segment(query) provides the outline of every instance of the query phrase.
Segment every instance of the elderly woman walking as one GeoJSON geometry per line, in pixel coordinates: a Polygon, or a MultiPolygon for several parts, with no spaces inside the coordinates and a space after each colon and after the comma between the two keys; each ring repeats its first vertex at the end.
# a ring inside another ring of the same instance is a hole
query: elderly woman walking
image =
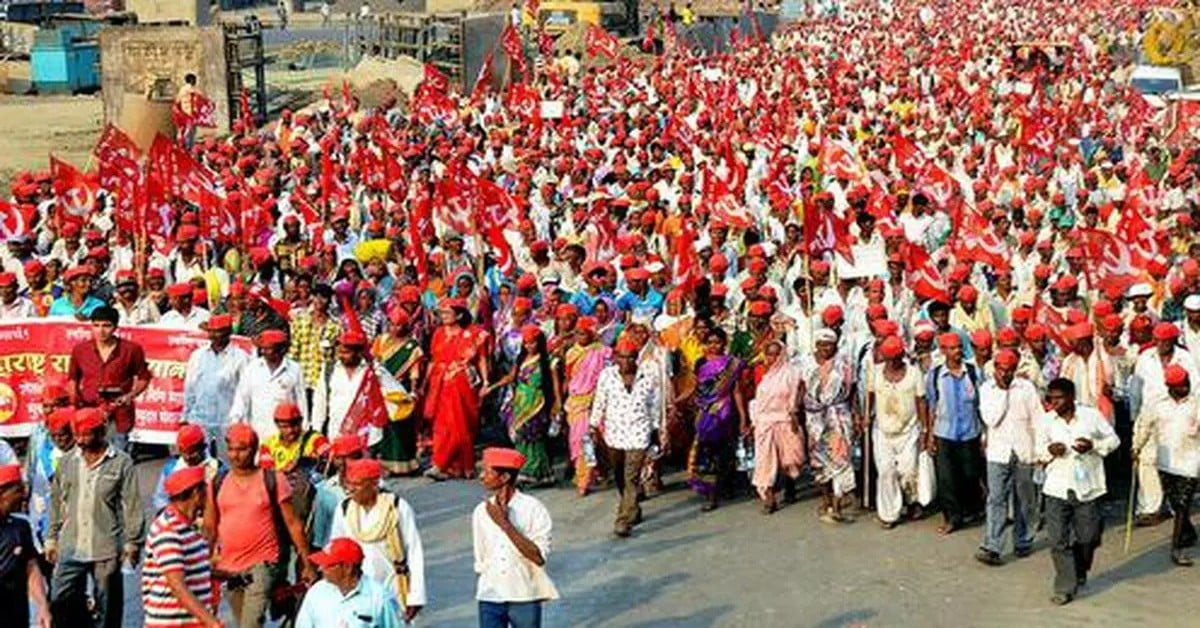
{"type": "Polygon", "coordinates": [[[752,482],[761,500],[764,514],[771,514],[778,508],[776,486],[779,475],[784,475],[784,482],[791,488],[802,470],[806,457],[805,447],[800,431],[801,373],[799,368],[789,363],[785,355],[785,347],[782,341],[772,340],[763,347],[763,373],[757,384],[755,394],[748,407],[754,436],[755,452],[755,465],[752,482]]]}
{"type": "Polygon", "coordinates": [[[802,385],[810,463],[816,484],[820,487],[822,498],[820,518],[825,523],[841,523],[851,520],[841,514],[840,503],[841,497],[850,493],[857,487],[851,456],[854,417],[852,408],[854,387],[852,367],[844,354],[838,351],[838,340],[836,332],[824,328],[814,334],[814,355],[805,360],[801,368],[802,385]]]}

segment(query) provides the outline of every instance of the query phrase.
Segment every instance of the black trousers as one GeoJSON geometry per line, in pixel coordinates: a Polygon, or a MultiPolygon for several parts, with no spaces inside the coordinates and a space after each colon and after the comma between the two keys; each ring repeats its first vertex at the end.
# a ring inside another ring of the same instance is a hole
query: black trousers
{"type": "Polygon", "coordinates": [[[1165,501],[1170,505],[1173,515],[1172,548],[1176,550],[1192,546],[1196,543],[1197,533],[1190,519],[1192,503],[1196,491],[1197,479],[1172,474],[1160,470],[1159,475],[1162,486],[1165,501]]]}
{"type": "Polygon", "coordinates": [[[1046,495],[1044,511],[1045,524],[1051,547],[1051,554],[1055,570],[1054,589],[1055,594],[1075,595],[1079,579],[1085,579],[1092,566],[1095,552],[1100,545],[1102,529],[1102,520],[1097,500],[1083,502],[1078,500],[1072,490],[1066,500],[1046,495]]]}
{"type": "Polygon", "coordinates": [[[954,526],[960,526],[967,517],[978,515],[983,511],[982,481],[985,466],[979,438],[963,441],[955,441],[939,438],[936,459],[937,486],[938,498],[945,522],[954,526]]]}

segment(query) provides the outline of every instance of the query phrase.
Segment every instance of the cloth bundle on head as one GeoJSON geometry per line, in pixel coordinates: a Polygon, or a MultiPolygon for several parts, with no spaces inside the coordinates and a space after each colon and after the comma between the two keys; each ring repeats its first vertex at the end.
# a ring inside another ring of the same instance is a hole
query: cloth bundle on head
{"type": "Polygon", "coordinates": [[[825,328],[814,331],[813,336],[814,343],[836,343],[838,339],[838,334],[834,330],[825,328]]]}
{"type": "Polygon", "coordinates": [[[515,449],[507,448],[492,447],[484,450],[482,458],[485,466],[495,469],[509,469],[518,470],[522,468],[526,461],[526,457],[515,449]]]}

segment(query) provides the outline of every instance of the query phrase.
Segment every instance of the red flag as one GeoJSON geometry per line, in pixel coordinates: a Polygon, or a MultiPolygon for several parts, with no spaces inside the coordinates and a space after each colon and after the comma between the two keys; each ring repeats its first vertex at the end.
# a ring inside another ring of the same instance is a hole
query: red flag
{"type": "Polygon", "coordinates": [[[704,179],[703,202],[707,207],[709,214],[715,219],[739,229],[744,229],[753,226],[754,221],[746,206],[738,199],[729,187],[728,183],[708,171],[704,179]]]}
{"type": "Polygon", "coordinates": [[[249,97],[249,91],[243,86],[239,97],[241,122],[243,123],[245,132],[250,132],[256,128],[255,119],[251,107],[249,97]]]}
{"type": "Polygon", "coordinates": [[[1183,145],[1191,143],[1200,131],[1200,101],[1186,100],[1175,100],[1173,104],[1174,123],[1168,136],[1167,141],[1172,144],[1183,145]]]}
{"type": "Polygon", "coordinates": [[[702,274],[699,258],[694,245],[696,238],[695,228],[690,220],[685,220],[683,224],[679,235],[674,242],[674,267],[673,271],[675,285],[685,291],[691,291],[702,274]]]}
{"type": "Polygon", "coordinates": [[[655,25],[654,21],[650,21],[647,25],[645,34],[642,43],[642,50],[647,53],[653,53],[654,51],[656,34],[655,31],[655,25]]]}
{"type": "Polygon", "coordinates": [[[506,276],[510,276],[515,267],[515,260],[511,246],[504,236],[503,231],[498,225],[491,225],[483,232],[496,257],[495,264],[500,273],[506,276]]]}
{"type": "Polygon", "coordinates": [[[905,258],[909,286],[918,298],[924,300],[936,299],[950,302],[948,284],[929,254],[924,248],[918,245],[909,244],[907,254],[905,258]]]}
{"type": "Polygon", "coordinates": [[[918,186],[920,190],[929,196],[936,206],[943,209],[948,207],[956,189],[956,182],[948,172],[936,164],[930,163],[921,177],[918,186]]]}
{"type": "Polygon", "coordinates": [[[854,259],[852,248],[852,240],[849,229],[849,220],[838,217],[833,211],[822,211],[817,206],[806,207],[803,226],[804,238],[807,251],[814,257],[818,257],[829,251],[835,251],[853,265],[854,259]]]}
{"type": "Polygon", "coordinates": [[[429,89],[418,89],[414,97],[413,112],[416,119],[422,125],[432,125],[436,123],[451,124],[458,119],[458,111],[453,100],[444,93],[429,89]]]}
{"type": "Polygon", "coordinates": [[[535,134],[540,133],[542,122],[540,113],[541,103],[540,97],[536,90],[523,83],[512,83],[509,88],[508,99],[508,107],[522,119],[533,128],[535,134]]]}
{"type": "Polygon", "coordinates": [[[424,64],[424,85],[438,92],[447,93],[449,89],[449,79],[433,65],[428,62],[424,64]]]}
{"type": "Polygon", "coordinates": [[[94,209],[97,190],[95,185],[91,182],[74,166],[51,155],[50,160],[50,170],[53,183],[53,188],[60,207],[69,214],[78,217],[88,216],[94,209]]]}
{"type": "Polygon", "coordinates": [[[0,231],[6,239],[13,236],[28,234],[33,225],[37,215],[36,206],[28,204],[18,205],[13,205],[0,198],[0,231]]]}
{"type": "Polygon", "coordinates": [[[422,194],[422,198],[410,206],[407,224],[410,243],[410,252],[416,261],[418,283],[423,290],[428,284],[429,278],[428,260],[425,254],[424,247],[422,223],[428,224],[432,230],[432,220],[431,199],[428,194],[422,194]]]}
{"type": "Polygon", "coordinates": [[[343,435],[354,434],[360,434],[368,427],[384,427],[388,421],[388,414],[385,399],[377,376],[372,363],[368,362],[363,365],[366,370],[355,394],[354,400],[347,412],[340,429],[343,435]]]}
{"type": "Polygon", "coordinates": [[[104,129],[94,150],[100,186],[114,196],[114,220],[118,229],[125,233],[132,233],[135,228],[134,203],[136,192],[142,178],[141,151],[127,135],[117,127],[109,124],[104,129]]]}
{"type": "Polygon", "coordinates": [[[490,50],[486,56],[471,92],[471,101],[476,102],[482,100],[491,86],[494,79],[492,66],[494,62],[494,50],[490,50]]]}
{"type": "Polygon", "coordinates": [[[1043,119],[1031,116],[1023,121],[1020,145],[1038,156],[1053,156],[1058,141],[1054,130],[1054,124],[1043,119]]]}
{"type": "Polygon", "coordinates": [[[903,173],[911,177],[923,173],[930,164],[929,160],[917,145],[907,138],[898,135],[893,138],[892,148],[894,160],[898,169],[903,173]]]}
{"type": "Polygon", "coordinates": [[[1132,265],[1138,268],[1146,268],[1150,262],[1162,256],[1163,252],[1152,228],[1132,204],[1126,204],[1114,229],[1116,235],[1128,243],[1132,265]]]}
{"type": "Polygon", "coordinates": [[[617,38],[602,27],[596,24],[591,24],[588,29],[585,36],[585,46],[587,55],[592,56],[604,56],[611,60],[615,60],[618,56],[620,44],[617,38]]]}
{"type": "Polygon", "coordinates": [[[555,39],[543,30],[538,32],[538,44],[539,52],[543,58],[550,58],[554,57],[555,47],[555,39]]]}
{"type": "Polygon", "coordinates": [[[855,181],[864,177],[866,173],[863,166],[855,155],[853,150],[846,142],[839,140],[828,140],[823,143],[818,159],[821,166],[821,171],[825,174],[831,174],[838,178],[855,181]]]}
{"type": "Polygon", "coordinates": [[[1081,247],[1085,255],[1085,262],[1090,276],[1095,278],[1095,286],[1103,291],[1113,288],[1123,291],[1139,281],[1139,274],[1135,271],[1129,246],[1109,232],[1096,229],[1082,228],[1079,231],[1081,247]]]}
{"type": "Polygon", "coordinates": [[[216,103],[205,95],[199,92],[193,92],[191,97],[192,103],[192,117],[196,126],[204,128],[214,128],[217,126],[216,115],[216,103]]]}
{"type": "Polygon", "coordinates": [[[730,189],[736,193],[744,191],[745,187],[745,183],[748,175],[746,164],[736,156],[731,138],[727,136],[722,147],[722,157],[726,163],[726,167],[728,170],[728,185],[730,189]]]}
{"type": "Polygon", "coordinates": [[[510,22],[502,32],[500,38],[500,43],[501,47],[511,62],[514,69],[524,77],[527,70],[527,64],[520,35],[510,22]]]}
{"type": "Polygon", "coordinates": [[[449,167],[437,185],[437,194],[440,201],[437,206],[437,215],[441,222],[455,232],[461,234],[475,233],[478,227],[475,218],[475,197],[478,185],[478,178],[463,164],[459,162],[449,167]]]}

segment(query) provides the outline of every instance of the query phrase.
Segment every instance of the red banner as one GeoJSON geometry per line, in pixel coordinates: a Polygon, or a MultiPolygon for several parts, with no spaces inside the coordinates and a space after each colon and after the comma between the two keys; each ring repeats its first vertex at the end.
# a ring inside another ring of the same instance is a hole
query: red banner
{"type": "MultiPolygon", "coordinates": [[[[65,381],[72,346],[92,339],[89,323],[36,319],[24,321],[0,321],[0,437],[29,437],[35,425],[43,420],[41,405],[43,383],[47,377],[65,381]]],[[[119,327],[118,336],[142,345],[152,376],[149,387],[136,401],[136,421],[129,438],[135,443],[171,444],[182,417],[185,366],[192,351],[209,343],[206,333],[146,326],[119,327]]],[[[252,343],[247,338],[235,337],[232,342],[253,355],[252,343]]]]}

